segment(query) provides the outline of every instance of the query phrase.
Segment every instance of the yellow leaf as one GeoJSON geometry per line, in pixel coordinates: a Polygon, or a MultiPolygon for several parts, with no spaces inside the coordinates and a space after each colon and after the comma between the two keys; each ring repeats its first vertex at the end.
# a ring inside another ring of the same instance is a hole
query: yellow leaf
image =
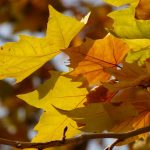
{"type": "Polygon", "coordinates": [[[137,61],[140,65],[142,65],[146,62],[144,61],[150,57],[150,39],[143,38],[145,39],[124,39],[124,40],[128,45],[130,49],[130,51],[129,51],[127,56],[125,60],[126,60],[126,62],[132,63],[137,61]]]}
{"type": "Polygon", "coordinates": [[[127,4],[132,4],[135,3],[136,5],[139,0],[104,0],[105,2],[115,6],[121,6],[127,4]]]}
{"type": "Polygon", "coordinates": [[[67,16],[63,15],[51,7],[53,6],[49,6],[50,12],[49,23],[48,21],[47,27],[46,38],[51,42],[52,40],[54,44],[59,45],[59,49],[62,49],[67,48],[70,42],[73,38],[81,29],[87,22],[89,15],[89,14],[86,16],[84,17],[86,18],[85,21],[83,21],[84,19],[81,20],[81,22],[78,21],[74,18],[67,16]]]}
{"type": "Polygon", "coordinates": [[[1,65],[0,72],[0,79],[11,77],[16,78],[17,82],[19,82],[21,81],[32,73],[39,68],[50,59],[53,57],[58,53],[59,53],[58,49],[56,50],[53,44],[48,42],[43,38],[36,38],[28,36],[20,36],[20,40],[17,42],[11,43],[7,43],[2,47],[0,49],[0,67],[1,65]]]}
{"type": "Polygon", "coordinates": [[[150,49],[150,39],[149,39],[143,38],[145,39],[122,39],[128,44],[129,48],[133,51],[137,51],[141,50],[150,49]]]}
{"type": "Polygon", "coordinates": [[[22,99],[28,103],[29,104],[38,108],[44,109],[46,112],[43,113],[39,122],[35,128],[38,132],[37,136],[32,140],[35,142],[41,142],[53,140],[57,140],[62,138],[64,128],[67,126],[68,130],[66,134],[67,138],[71,137],[80,131],[77,130],[77,128],[76,123],[71,119],[70,119],[64,115],[60,114],[52,105],[53,105],[59,108],[69,110],[80,107],[83,107],[83,103],[85,102],[86,98],[87,90],[84,88],[77,88],[82,84],[78,82],[71,82],[71,80],[62,76],[59,77],[60,74],[56,72],[52,72],[52,76],[53,77],[48,80],[36,90],[30,93],[17,96],[22,99]]]}
{"type": "Polygon", "coordinates": [[[139,65],[144,65],[146,60],[150,58],[150,48],[148,49],[142,49],[138,51],[131,51],[133,50],[129,51],[129,52],[126,58],[125,57],[126,62],[133,63],[134,62],[138,62],[139,65]]]}
{"type": "Polygon", "coordinates": [[[113,28],[112,32],[116,35],[122,38],[136,39],[141,38],[150,38],[150,32],[149,34],[150,26],[150,20],[137,20],[135,17],[135,8],[134,6],[130,6],[130,7],[125,9],[112,12],[107,16],[111,17],[114,21],[113,28]],[[124,18],[126,19],[123,19],[124,18]]]}
{"type": "Polygon", "coordinates": [[[84,25],[84,23],[80,22],[73,18],[69,17],[66,16],[58,12],[53,8],[50,5],[49,8],[51,14],[49,19],[48,24],[46,35],[47,36],[43,38],[39,38],[28,36],[20,36],[20,40],[18,42],[6,43],[4,46],[0,47],[0,67],[1,65],[0,72],[0,79],[11,77],[16,78],[17,82],[20,82],[39,68],[45,63],[59,53],[60,53],[60,49],[62,49],[67,48],[69,44],[72,39],[80,30],[84,25]]]}
{"type": "Polygon", "coordinates": [[[127,8],[120,10],[115,11],[110,13],[108,16],[112,18],[114,21],[113,26],[111,30],[111,32],[115,35],[124,39],[124,40],[128,45],[130,49],[130,51],[126,59],[127,62],[132,63],[138,61],[139,64],[142,65],[146,62],[144,61],[150,57],[150,44],[149,40],[150,36],[149,32],[150,28],[150,20],[140,20],[136,18],[141,17],[148,17],[149,13],[146,11],[149,11],[149,7],[148,3],[146,6],[147,0],[143,0],[139,1],[139,0],[137,2],[138,6],[136,8],[136,5],[132,5],[127,8]],[[142,6],[142,11],[141,9],[142,6]],[[122,19],[125,18],[127,19],[122,19]]]}
{"type": "Polygon", "coordinates": [[[32,142],[46,142],[54,140],[61,140],[63,137],[63,132],[66,126],[68,129],[66,133],[66,138],[70,138],[79,134],[80,132],[77,127],[76,122],[69,118],[64,115],[60,114],[55,108],[51,107],[49,111],[45,112],[42,114],[38,124],[35,126],[34,130],[38,132],[36,136],[33,138],[32,142]]]}
{"type": "Polygon", "coordinates": [[[77,88],[82,84],[79,82],[71,82],[71,79],[61,76],[59,78],[60,73],[54,72],[52,72],[52,77],[48,80],[36,90],[32,92],[26,94],[18,95],[18,97],[22,99],[31,105],[45,110],[48,111],[51,106],[51,105],[55,105],[56,107],[63,108],[69,110],[73,109],[73,108],[81,102],[85,97],[87,93],[87,92],[86,88],[77,88]]]}

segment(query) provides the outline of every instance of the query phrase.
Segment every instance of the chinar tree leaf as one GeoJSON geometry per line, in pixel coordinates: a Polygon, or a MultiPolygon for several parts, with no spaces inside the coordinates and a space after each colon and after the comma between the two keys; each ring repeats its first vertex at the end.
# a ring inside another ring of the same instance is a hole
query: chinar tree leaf
{"type": "Polygon", "coordinates": [[[51,72],[52,76],[49,80],[48,80],[36,90],[30,93],[25,94],[17,96],[21,99],[22,99],[29,104],[35,107],[45,110],[42,115],[39,122],[36,126],[35,129],[38,133],[33,140],[35,142],[44,142],[52,140],[57,140],[62,138],[64,128],[67,126],[68,128],[66,135],[67,138],[71,137],[77,134],[78,132],[76,122],[62,114],[59,113],[53,106],[53,105],[57,107],[62,109],[69,110],[74,109],[79,107],[83,107],[83,103],[84,103],[86,99],[87,89],[83,88],[77,88],[82,84],[79,82],[71,82],[71,79],[61,76],[59,76],[60,74],[56,72],[51,72]]]}
{"type": "Polygon", "coordinates": [[[132,64],[124,62],[123,65],[123,69],[119,70],[118,70],[111,68],[107,69],[108,72],[115,76],[115,78],[120,82],[112,83],[104,83],[104,86],[112,91],[118,91],[126,88],[133,87],[141,86],[145,87],[148,85],[145,83],[148,83],[150,79],[150,74],[149,69],[150,63],[147,62],[145,68],[140,66],[136,63],[130,63],[132,64]]]}
{"type": "MultiPolygon", "coordinates": [[[[150,31],[149,33],[150,27],[150,20],[141,20],[137,19],[139,13],[140,15],[141,13],[139,9],[138,10],[138,14],[136,12],[138,7],[135,5],[130,5],[129,7],[124,9],[115,11],[110,13],[109,15],[114,21],[113,27],[111,32],[115,35],[119,37],[124,39],[124,40],[128,45],[130,49],[130,51],[127,56],[126,61],[130,63],[137,62],[141,65],[142,65],[146,62],[144,61],[150,57],[150,31]],[[125,18],[127,19],[122,19],[125,18]],[[135,16],[136,13],[136,17],[135,16]]],[[[143,14],[145,10],[147,14],[147,9],[142,9],[142,14],[143,14]]],[[[139,5],[141,2],[141,1],[137,1],[139,5]]],[[[133,4],[132,2],[131,4],[133,4]]]]}
{"type": "Polygon", "coordinates": [[[129,104],[125,104],[117,106],[107,102],[102,102],[104,103],[92,103],[84,107],[74,109],[70,111],[69,111],[58,109],[59,112],[66,115],[76,121],[79,126],[81,131],[88,132],[101,132],[105,130],[109,130],[110,131],[113,127],[119,123],[124,121],[137,115],[138,114],[134,107],[129,104]]]}
{"type": "Polygon", "coordinates": [[[87,81],[89,83],[87,84],[91,86],[95,85],[99,85],[103,82],[109,81],[110,75],[103,70],[106,68],[118,67],[118,65],[123,59],[125,57],[129,50],[128,45],[123,41],[122,40],[115,37],[109,33],[103,39],[99,39],[95,40],[89,39],[81,45],[77,47],[73,47],[65,49],[64,52],[68,54],[71,59],[71,62],[70,67],[74,69],[74,70],[69,73],[68,72],[68,76],[74,79],[79,80],[81,75],[85,80],[82,81],[85,85],[87,81]]]}
{"type": "Polygon", "coordinates": [[[11,77],[16,78],[16,82],[20,82],[39,68],[45,63],[59,53],[60,53],[60,49],[62,49],[67,48],[69,44],[72,39],[81,29],[85,24],[84,20],[80,22],[73,18],[64,15],[58,12],[51,6],[49,6],[50,16],[48,23],[46,35],[44,38],[38,38],[30,36],[20,36],[20,40],[16,42],[11,42],[4,45],[0,47],[0,79],[11,77]]]}
{"type": "Polygon", "coordinates": [[[143,65],[145,63],[145,59],[146,61],[149,57],[150,59],[150,49],[142,49],[138,51],[130,51],[127,56],[126,59],[127,62],[132,63],[137,61],[139,64],[139,65],[143,65]]]}
{"type": "Polygon", "coordinates": [[[70,118],[65,116],[66,115],[61,114],[53,107],[51,107],[50,110],[51,111],[43,112],[38,123],[35,127],[34,130],[38,132],[37,133],[36,135],[32,140],[32,142],[48,142],[52,140],[61,140],[63,137],[63,132],[66,127],[68,128],[67,132],[66,133],[66,138],[70,138],[79,134],[81,132],[78,129],[78,127],[75,121],[70,118]]]}
{"type": "Polygon", "coordinates": [[[140,64],[138,65],[143,65],[148,58],[150,58],[150,39],[149,39],[143,38],[145,39],[124,39],[124,40],[128,45],[130,49],[130,50],[125,60],[126,60],[126,62],[130,63],[137,62],[140,64]]]}
{"type": "Polygon", "coordinates": [[[137,20],[135,17],[135,7],[131,6],[130,7],[122,10],[118,10],[110,13],[108,16],[112,18],[114,20],[113,29],[113,33],[118,36],[122,38],[134,39],[143,38],[150,38],[150,32],[149,34],[150,26],[150,20],[137,20]],[[125,18],[127,19],[122,19],[125,18]]]}

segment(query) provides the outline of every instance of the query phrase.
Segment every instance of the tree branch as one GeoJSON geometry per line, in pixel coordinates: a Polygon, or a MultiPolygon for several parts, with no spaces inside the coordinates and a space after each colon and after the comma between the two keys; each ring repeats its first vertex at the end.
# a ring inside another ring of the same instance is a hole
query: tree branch
{"type": "Polygon", "coordinates": [[[62,146],[64,145],[73,143],[76,144],[82,141],[90,140],[91,139],[108,138],[113,138],[117,139],[115,143],[112,144],[112,147],[114,147],[118,141],[122,141],[129,138],[145,133],[150,131],[150,126],[149,126],[142,128],[128,132],[122,133],[96,133],[84,134],[80,135],[77,137],[72,138],[63,140],[59,140],[53,141],[42,143],[34,143],[28,142],[14,141],[1,138],[0,139],[0,144],[3,144],[23,149],[24,148],[33,148],[42,149],[52,147],[58,146],[62,146]]]}

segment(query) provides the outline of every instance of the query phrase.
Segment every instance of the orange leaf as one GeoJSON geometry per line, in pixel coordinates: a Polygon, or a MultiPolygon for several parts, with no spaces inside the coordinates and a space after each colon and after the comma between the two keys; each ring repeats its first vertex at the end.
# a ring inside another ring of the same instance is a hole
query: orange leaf
{"type": "MultiPolygon", "coordinates": [[[[117,95],[113,97],[112,101],[114,102],[112,103],[120,103],[120,102],[125,103],[129,103],[138,111],[139,115],[131,119],[129,124],[128,128],[131,127],[134,129],[137,129],[145,127],[149,125],[150,123],[150,95],[146,88],[140,87],[130,87],[132,88],[127,88],[123,90],[120,90],[120,91],[117,95]]],[[[126,123],[130,121],[128,120],[126,120],[124,124],[121,125],[123,129],[127,127],[126,123]]],[[[145,138],[146,136],[145,135],[147,134],[142,134],[144,135],[138,136],[145,138]]]]}
{"type": "Polygon", "coordinates": [[[135,15],[137,19],[148,20],[150,19],[150,1],[148,0],[140,0],[138,6],[137,5],[135,15]]]}
{"type": "Polygon", "coordinates": [[[126,44],[121,40],[109,34],[103,39],[95,40],[87,39],[87,41],[80,46],[76,47],[72,47],[65,50],[63,51],[65,52],[70,56],[71,60],[71,65],[70,65],[74,70],[68,74],[71,77],[75,79],[76,77],[79,81],[79,76],[81,76],[85,78],[89,85],[100,85],[102,81],[103,82],[108,81],[109,77],[110,79],[110,74],[107,73],[103,70],[106,68],[118,67],[118,65],[127,53],[129,49],[128,48],[127,44],[126,44]]]}
{"type": "MultiPolygon", "coordinates": [[[[133,87],[131,88],[127,88],[123,90],[119,90],[121,91],[115,96],[114,96],[112,100],[114,104],[120,103],[124,104],[123,105],[127,103],[130,104],[137,110],[138,114],[139,115],[135,116],[117,124],[116,125],[112,130],[112,131],[117,132],[126,132],[130,130],[137,130],[137,129],[145,127],[150,125],[150,95],[148,91],[144,88],[140,87],[133,87]]],[[[142,138],[144,139],[147,138],[147,133],[143,134],[142,134],[135,137],[130,138],[122,143],[120,144],[125,144],[136,140],[142,138]]]]}
{"type": "MultiPolygon", "coordinates": [[[[136,119],[133,121],[135,121],[133,125],[133,126],[135,130],[140,128],[145,127],[150,125],[150,113],[148,109],[147,111],[146,111],[142,113],[141,112],[139,116],[138,114],[138,118],[137,116],[136,119]]],[[[146,133],[144,134],[138,135],[139,138],[143,138],[143,139],[147,138],[148,134],[146,133]]]]}

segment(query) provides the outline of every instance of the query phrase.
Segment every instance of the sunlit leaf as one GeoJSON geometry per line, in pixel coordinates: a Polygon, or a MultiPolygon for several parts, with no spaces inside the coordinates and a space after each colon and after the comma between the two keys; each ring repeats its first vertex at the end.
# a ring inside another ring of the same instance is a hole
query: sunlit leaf
{"type": "Polygon", "coordinates": [[[116,35],[122,38],[136,39],[141,38],[150,38],[150,32],[149,34],[150,26],[150,20],[137,20],[135,17],[135,7],[131,6],[130,7],[122,10],[118,10],[110,13],[109,15],[114,21],[112,32],[116,35]],[[126,19],[123,19],[124,18],[126,19]]]}
{"type": "Polygon", "coordinates": [[[6,78],[7,77],[11,77],[16,78],[17,82],[20,82],[43,65],[44,64],[51,59],[60,52],[60,48],[61,49],[67,48],[69,44],[72,39],[81,29],[84,25],[84,23],[78,21],[73,18],[69,17],[66,16],[58,12],[53,8],[49,6],[50,13],[50,17],[48,23],[47,31],[46,33],[46,37],[42,38],[38,38],[29,36],[21,36],[19,41],[18,42],[6,43],[4,46],[0,47],[0,67],[1,65],[0,72],[0,79],[6,78]]]}
{"type": "Polygon", "coordinates": [[[52,76],[53,77],[48,80],[36,90],[30,93],[29,93],[17,96],[22,99],[29,104],[35,107],[40,108],[46,111],[45,113],[44,111],[39,122],[35,128],[38,132],[38,133],[33,141],[42,141],[57,140],[62,138],[62,134],[65,127],[67,126],[68,128],[67,134],[67,138],[77,134],[78,132],[75,128],[76,123],[72,120],[61,114],[53,107],[53,105],[57,107],[69,110],[80,107],[83,107],[83,103],[85,102],[86,98],[87,90],[84,88],[77,88],[82,84],[79,82],[71,82],[71,79],[66,78],[62,76],[59,77],[60,74],[56,72],[52,72],[52,76]]]}
{"type": "Polygon", "coordinates": [[[95,40],[87,39],[87,41],[80,46],[76,47],[74,47],[64,50],[70,57],[71,61],[71,63],[70,68],[71,66],[74,70],[67,75],[71,76],[72,78],[76,78],[80,77],[80,75],[84,77],[90,86],[91,85],[98,85],[102,82],[108,81],[108,80],[110,77],[110,75],[103,70],[106,68],[118,67],[118,65],[122,60],[129,50],[127,44],[126,44],[121,40],[109,34],[103,39],[95,40]]]}

